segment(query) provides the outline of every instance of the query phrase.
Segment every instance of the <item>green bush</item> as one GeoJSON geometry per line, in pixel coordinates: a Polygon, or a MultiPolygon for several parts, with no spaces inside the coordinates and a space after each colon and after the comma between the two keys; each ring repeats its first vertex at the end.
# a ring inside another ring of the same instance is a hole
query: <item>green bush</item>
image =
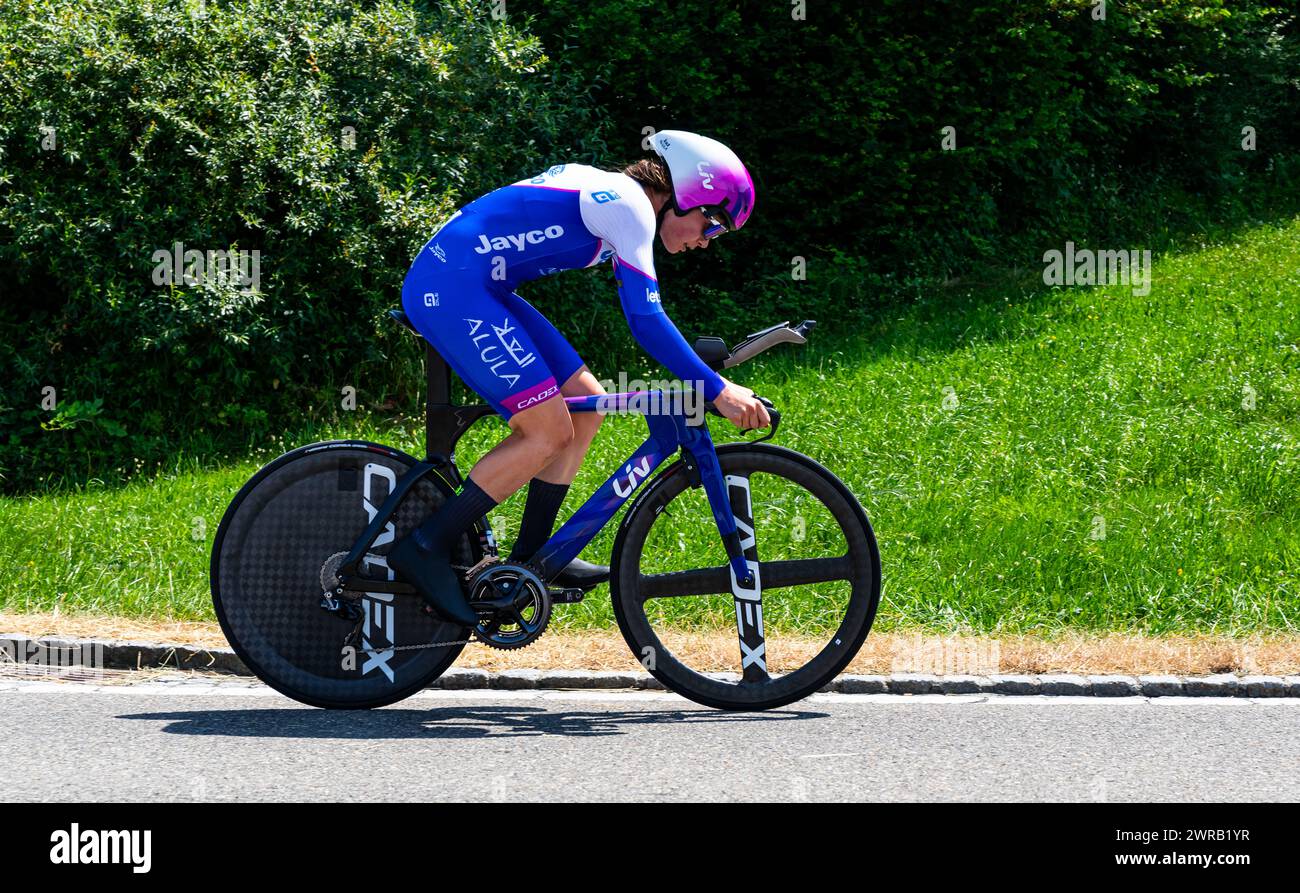
{"type": "Polygon", "coordinates": [[[0,472],[10,488],[54,472],[97,473],[133,455],[156,456],[184,430],[264,429],[293,416],[329,413],[346,383],[376,402],[393,381],[391,355],[413,373],[416,343],[383,318],[383,309],[398,305],[402,279],[414,253],[452,209],[469,198],[535,171],[540,157],[593,157],[604,149],[581,101],[581,85],[556,79],[537,39],[493,18],[485,3],[322,0],[173,1],[123,0],[94,4],[70,0],[7,0],[0,9],[0,249],[4,350],[0,472]],[[203,251],[259,250],[260,291],[232,282],[155,284],[156,252],[177,244],[203,251]],[[67,410],[42,409],[47,386],[67,410]]]}
{"type": "Polygon", "coordinates": [[[969,0],[808,0],[803,21],[789,2],[741,3],[717,0],[512,0],[511,6],[535,17],[530,27],[556,59],[599,87],[595,95],[611,121],[610,147],[634,155],[645,127],[699,130],[724,140],[746,160],[757,179],[756,215],[721,266],[714,257],[690,259],[690,277],[717,286],[788,269],[791,255],[824,256],[827,248],[870,259],[877,272],[925,271],[942,276],[978,259],[1012,261],[1011,243],[1145,232],[1150,220],[1133,219],[1135,200],[1166,182],[1199,193],[1230,193],[1300,147],[1300,41],[1294,16],[1269,3],[1196,0],[1107,4],[1105,21],[1094,20],[1091,0],[974,3],[969,0]],[[1243,125],[1257,128],[1258,150],[1241,151],[1243,125]],[[943,151],[942,130],[955,127],[956,149],[943,151]]]}
{"type": "MultiPolygon", "coordinates": [[[[803,21],[791,3],[666,0],[364,0],[5,0],[0,10],[0,328],[8,348],[0,359],[0,487],[21,488],[63,470],[74,479],[169,453],[185,431],[235,441],[337,414],[342,386],[353,385],[365,407],[393,397],[411,409],[419,380],[417,343],[385,320],[414,252],[456,205],[561,160],[614,166],[639,155],[645,128],[670,126],[707,132],[734,146],[756,174],[758,212],[744,233],[709,251],[661,259],[667,306],[683,332],[736,338],[777,318],[867,321],[864,308],[905,299],[920,278],[947,278],[986,264],[1025,268],[1068,239],[1160,248],[1182,228],[1207,227],[1217,213],[1251,214],[1262,194],[1294,209],[1300,198],[1300,43],[1295,16],[1259,0],[1110,3],[1101,22],[1090,0],[1027,0],[1023,2],[809,0],[803,21]],[[204,251],[259,250],[260,291],[225,283],[155,285],[156,253],[177,243],[204,251]],[[1242,127],[1255,127],[1257,151],[1242,151],[1242,127]],[[807,280],[791,281],[793,258],[807,259],[807,280]],[[956,149],[942,148],[943,128],[955,127],[956,149]]],[[[547,277],[524,290],[566,333],[602,377],[646,362],[625,331],[608,271],[547,277]]]]}

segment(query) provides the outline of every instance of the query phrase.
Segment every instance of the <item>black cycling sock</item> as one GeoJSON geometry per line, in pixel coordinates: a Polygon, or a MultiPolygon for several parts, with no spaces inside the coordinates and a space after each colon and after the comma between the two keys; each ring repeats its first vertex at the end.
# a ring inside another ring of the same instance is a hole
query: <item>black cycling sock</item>
{"type": "Polygon", "coordinates": [[[499,503],[478,486],[472,478],[467,478],[459,493],[451,497],[428,519],[412,532],[411,537],[422,550],[447,554],[465,531],[499,503]]]}
{"type": "Polygon", "coordinates": [[[560,509],[570,485],[547,482],[539,478],[533,478],[530,482],[519,535],[508,557],[508,561],[528,561],[550,537],[560,509]]]}

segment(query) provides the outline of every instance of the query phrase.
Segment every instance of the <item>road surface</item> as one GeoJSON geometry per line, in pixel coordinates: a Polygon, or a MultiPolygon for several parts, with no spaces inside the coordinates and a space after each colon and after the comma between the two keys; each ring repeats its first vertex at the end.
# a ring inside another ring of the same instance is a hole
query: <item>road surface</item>
{"type": "Polygon", "coordinates": [[[399,704],[373,711],[328,711],[305,707],[247,679],[210,682],[153,676],[145,683],[120,677],[105,685],[0,678],[0,711],[9,725],[0,742],[0,786],[9,801],[710,801],[1299,801],[1300,792],[1300,699],[818,695],[785,709],[759,714],[731,714],[699,707],[672,694],[652,692],[427,691],[399,704]]]}

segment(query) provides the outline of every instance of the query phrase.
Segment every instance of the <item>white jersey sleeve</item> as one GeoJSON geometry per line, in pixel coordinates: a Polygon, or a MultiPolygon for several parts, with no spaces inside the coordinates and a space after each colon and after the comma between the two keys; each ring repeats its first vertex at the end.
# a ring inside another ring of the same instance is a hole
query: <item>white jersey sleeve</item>
{"type": "Polygon", "coordinates": [[[622,261],[642,271],[651,278],[655,278],[653,255],[653,245],[657,224],[653,205],[641,186],[634,180],[623,174],[592,169],[592,173],[580,196],[580,211],[584,224],[592,233],[605,241],[622,261]]]}

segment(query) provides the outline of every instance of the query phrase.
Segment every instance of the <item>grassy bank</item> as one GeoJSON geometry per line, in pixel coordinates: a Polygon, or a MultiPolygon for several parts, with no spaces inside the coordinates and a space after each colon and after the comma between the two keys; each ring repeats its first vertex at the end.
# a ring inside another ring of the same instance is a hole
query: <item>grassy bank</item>
{"type": "MultiPolygon", "coordinates": [[[[920,627],[937,632],[998,633],[1086,631],[1240,636],[1297,632],[1300,613],[1300,219],[1157,259],[1150,294],[1134,295],[1129,287],[1044,290],[1039,270],[993,284],[935,286],[915,306],[855,324],[825,319],[807,347],[778,350],[731,376],[774,400],[787,417],[777,441],[812,456],[839,474],[862,501],[878,533],[885,570],[885,594],[877,630],[920,627]]],[[[418,422],[370,415],[343,429],[295,432],[240,462],[185,455],[123,487],[92,485],[0,502],[0,612],[94,613],[187,620],[211,620],[206,565],[213,533],[230,497],[258,466],[286,448],[329,436],[362,436],[418,452],[418,422]]],[[[644,437],[644,425],[633,417],[607,420],[565,508],[574,509],[644,437]]],[[[558,609],[555,625],[577,629],[613,624],[603,586],[582,605],[558,609]]],[[[506,432],[496,419],[479,425],[462,442],[457,458],[465,470],[506,432]]],[[[583,555],[606,560],[616,528],[610,524],[583,555]]],[[[524,498],[518,494],[501,507],[508,533],[516,529],[524,498]]],[[[729,424],[713,420],[715,439],[730,440],[729,424]]]]}

